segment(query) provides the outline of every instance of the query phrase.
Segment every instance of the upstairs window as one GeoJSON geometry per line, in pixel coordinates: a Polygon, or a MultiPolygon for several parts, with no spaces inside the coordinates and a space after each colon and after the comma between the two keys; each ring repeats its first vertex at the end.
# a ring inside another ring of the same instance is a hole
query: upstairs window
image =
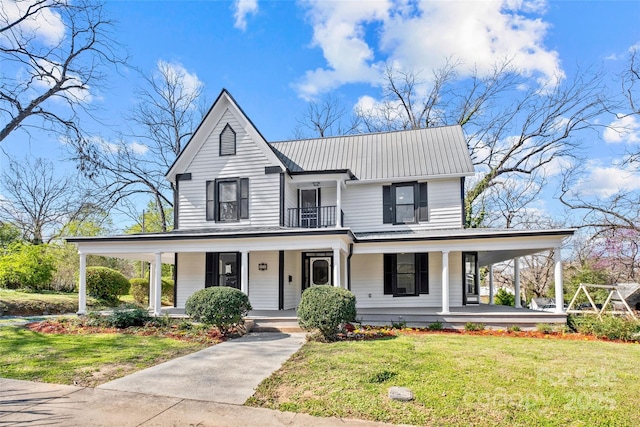
{"type": "Polygon", "coordinates": [[[206,182],[206,219],[220,222],[231,222],[249,218],[249,178],[225,178],[206,182]]]}
{"type": "Polygon", "coordinates": [[[422,222],[428,221],[428,200],[427,183],[400,183],[387,186],[383,186],[383,223],[404,224],[422,222]]]}
{"type": "Polygon", "coordinates": [[[220,144],[219,150],[220,156],[227,156],[236,154],[236,134],[229,124],[226,125],[220,135],[220,144]]]}

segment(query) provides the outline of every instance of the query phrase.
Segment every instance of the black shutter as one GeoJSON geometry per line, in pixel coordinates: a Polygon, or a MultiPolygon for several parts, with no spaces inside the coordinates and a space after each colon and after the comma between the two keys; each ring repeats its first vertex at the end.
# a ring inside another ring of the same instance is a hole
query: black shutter
{"type": "Polygon", "coordinates": [[[241,178],[240,181],[240,186],[239,209],[240,219],[249,219],[249,178],[241,178]]]}
{"type": "Polygon", "coordinates": [[[214,207],[213,213],[214,211],[214,217],[215,221],[219,221],[219,181],[217,178],[214,182],[214,207]]]}
{"type": "Polygon", "coordinates": [[[393,295],[393,285],[395,274],[396,254],[383,254],[384,276],[384,295],[393,295]]]}
{"type": "Polygon", "coordinates": [[[214,286],[214,253],[208,251],[205,255],[205,288],[209,287],[214,286]]]}
{"type": "Polygon", "coordinates": [[[206,181],[205,197],[206,201],[206,220],[216,220],[215,211],[215,201],[216,185],[215,181],[206,181]]]}
{"type": "Polygon", "coordinates": [[[383,223],[394,223],[394,210],[393,208],[391,186],[383,186],[383,223]]]}
{"type": "Polygon", "coordinates": [[[242,281],[241,274],[242,268],[241,264],[242,260],[240,251],[239,253],[238,251],[236,254],[236,273],[235,271],[236,279],[236,284],[235,289],[236,287],[239,291],[241,288],[241,279],[242,281]]]}
{"type": "Polygon", "coordinates": [[[429,294],[429,285],[428,262],[428,253],[417,253],[415,261],[416,265],[416,275],[417,280],[416,287],[419,294],[429,294]]]}
{"type": "Polygon", "coordinates": [[[428,221],[428,201],[427,182],[417,184],[418,190],[418,197],[415,199],[418,199],[418,221],[428,221]]]}

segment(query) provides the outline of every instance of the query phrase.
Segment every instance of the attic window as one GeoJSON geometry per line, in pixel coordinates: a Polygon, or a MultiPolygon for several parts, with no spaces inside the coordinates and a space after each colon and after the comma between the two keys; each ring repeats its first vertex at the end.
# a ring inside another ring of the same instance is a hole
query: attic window
{"type": "Polygon", "coordinates": [[[220,135],[220,156],[236,155],[236,134],[229,124],[227,123],[220,135]]]}

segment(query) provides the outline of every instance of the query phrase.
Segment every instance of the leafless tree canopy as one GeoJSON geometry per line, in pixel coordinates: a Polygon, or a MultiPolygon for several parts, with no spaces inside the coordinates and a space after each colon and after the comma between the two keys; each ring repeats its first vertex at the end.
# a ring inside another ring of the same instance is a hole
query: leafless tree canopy
{"type": "Polygon", "coordinates": [[[173,221],[167,214],[167,207],[173,206],[173,190],[164,177],[168,169],[193,133],[203,114],[202,105],[204,88],[201,82],[190,77],[182,67],[160,61],[156,71],[144,77],[146,85],[137,90],[139,102],[131,112],[130,121],[138,126],[129,134],[122,136],[118,142],[110,143],[97,139],[76,154],[75,158],[80,165],[82,171],[97,184],[105,198],[104,204],[110,206],[121,206],[134,195],[145,194],[149,195],[155,203],[160,214],[163,229],[165,232],[173,221]]]}
{"type": "Polygon", "coordinates": [[[119,46],[111,36],[112,21],[105,17],[102,4],[92,0],[15,0],[15,2],[5,2],[0,13],[0,119],[0,142],[17,129],[38,128],[64,135],[72,142],[79,143],[83,139],[80,118],[82,111],[91,116],[90,100],[93,91],[105,81],[107,70],[124,62],[119,46]]]}
{"type": "Polygon", "coordinates": [[[311,137],[325,137],[345,135],[357,133],[360,121],[358,116],[354,115],[349,116],[337,97],[328,95],[318,100],[313,100],[309,101],[307,108],[301,117],[297,119],[298,123],[294,132],[294,137],[298,139],[303,139],[311,137]]]}
{"type": "Polygon", "coordinates": [[[3,169],[0,175],[0,188],[5,199],[0,201],[0,219],[14,225],[21,230],[25,239],[37,244],[49,242],[59,236],[60,229],[71,220],[80,220],[84,214],[91,211],[88,194],[81,189],[75,176],[58,176],[55,172],[53,162],[39,158],[34,160],[26,159],[22,161],[8,161],[8,167],[3,169]]]}

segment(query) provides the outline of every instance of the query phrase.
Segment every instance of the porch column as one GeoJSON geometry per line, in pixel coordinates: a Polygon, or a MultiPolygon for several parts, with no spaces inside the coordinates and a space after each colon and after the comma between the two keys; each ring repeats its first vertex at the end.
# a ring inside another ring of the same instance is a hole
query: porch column
{"type": "Polygon", "coordinates": [[[442,314],[450,314],[449,307],[449,257],[448,259],[449,251],[443,251],[442,254],[442,314]]]}
{"type": "Polygon", "coordinates": [[[340,273],[341,269],[341,252],[339,248],[333,248],[333,283],[334,287],[341,287],[341,277],[340,273]]]}
{"type": "Polygon", "coordinates": [[[336,227],[341,229],[342,225],[341,204],[341,181],[337,179],[336,184],[336,227]]]}
{"type": "Polygon", "coordinates": [[[79,293],[78,310],[77,314],[82,315],[86,314],[86,253],[79,252],[80,259],[79,282],[79,293]]]}
{"type": "Polygon", "coordinates": [[[514,259],[514,277],[515,299],[515,308],[522,308],[520,298],[520,279],[519,258],[517,257],[515,258],[514,259]]]}
{"type": "Polygon", "coordinates": [[[154,295],[154,314],[157,316],[161,315],[161,310],[162,284],[161,280],[162,276],[162,264],[161,253],[155,253],[154,272],[154,285],[155,290],[154,295]]]}
{"type": "Polygon", "coordinates": [[[564,307],[563,284],[562,271],[561,248],[557,246],[554,250],[554,272],[555,292],[556,306],[555,313],[564,313],[564,307]]]}
{"type": "Polygon", "coordinates": [[[154,310],[155,294],[155,262],[153,261],[149,261],[149,302],[148,309],[150,310],[154,310]]]}
{"type": "Polygon", "coordinates": [[[492,264],[490,265],[489,266],[489,302],[490,306],[495,304],[494,297],[494,273],[493,264],[492,264]]]}
{"type": "Polygon", "coordinates": [[[242,251],[241,254],[241,291],[247,295],[248,295],[249,291],[249,277],[248,273],[249,269],[248,262],[248,251],[242,251]]]}

